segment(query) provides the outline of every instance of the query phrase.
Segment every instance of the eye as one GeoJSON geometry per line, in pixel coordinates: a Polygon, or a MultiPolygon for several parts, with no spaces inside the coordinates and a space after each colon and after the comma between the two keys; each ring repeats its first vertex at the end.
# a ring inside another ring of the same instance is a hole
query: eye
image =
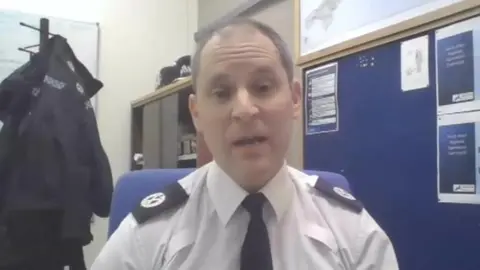
{"type": "Polygon", "coordinates": [[[231,94],[231,91],[226,87],[217,87],[212,91],[212,95],[216,98],[220,100],[225,100],[229,98],[231,94]]]}
{"type": "Polygon", "coordinates": [[[271,85],[267,83],[262,83],[264,84],[260,84],[258,88],[259,91],[261,92],[265,92],[271,89],[271,85]]]}
{"type": "Polygon", "coordinates": [[[262,81],[258,83],[256,83],[254,88],[257,93],[262,94],[266,94],[272,91],[273,87],[274,88],[272,83],[268,81],[262,81]]]}

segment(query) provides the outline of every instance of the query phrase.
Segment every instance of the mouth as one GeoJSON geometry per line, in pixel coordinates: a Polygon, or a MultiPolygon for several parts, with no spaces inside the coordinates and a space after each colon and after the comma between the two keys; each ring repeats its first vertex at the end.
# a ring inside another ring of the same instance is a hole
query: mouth
{"type": "Polygon", "coordinates": [[[252,146],[263,143],[267,140],[267,137],[263,136],[253,136],[249,137],[244,137],[234,141],[233,144],[234,146],[239,147],[248,146],[252,146]]]}

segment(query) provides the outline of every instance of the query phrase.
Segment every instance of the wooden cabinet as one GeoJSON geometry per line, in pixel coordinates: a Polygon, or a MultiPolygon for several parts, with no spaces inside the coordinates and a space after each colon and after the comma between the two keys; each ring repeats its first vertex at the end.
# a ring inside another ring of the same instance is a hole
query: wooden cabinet
{"type": "Polygon", "coordinates": [[[178,106],[178,93],[174,93],[165,97],[160,100],[161,104],[161,113],[160,118],[156,120],[160,123],[160,127],[161,133],[159,137],[161,142],[161,160],[160,167],[165,168],[177,168],[178,154],[178,146],[180,134],[178,127],[178,122],[179,108],[184,109],[178,106]]]}
{"type": "Polygon", "coordinates": [[[190,78],[185,78],[180,81],[157,90],[153,93],[132,102],[132,117],[131,130],[132,134],[131,147],[131,169],[134,170],[143,168],[147,169],[156,168],[183,168],[194,167],[203,165],[211,160],[211,156],[200,135],[196,133],[188,107],[188,97],[192,91],[190,78]],[[143,155],[143,162],[136,162],[133,158],[143,155]]]}
{"type": "Polygon", "coordinates": [[[161,101],[155,101],[145,105],[143,108],[143,114],[142,125],[143,129],[142,136],[142,152],[144,159],[144,168],[154,168],[158,167],[158,164],[162,164],[162,154],[161,156],[162,144],[161,124],[159,120],[161,117],[161,101]]]}

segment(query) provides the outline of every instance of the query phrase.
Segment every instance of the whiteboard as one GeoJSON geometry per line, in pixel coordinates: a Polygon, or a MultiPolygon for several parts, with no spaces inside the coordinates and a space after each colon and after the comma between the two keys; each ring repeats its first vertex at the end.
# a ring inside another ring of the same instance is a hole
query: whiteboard
{"type": "MultiPolygon", "coordinates": [[[[20,22],[39,28],[40,18],[45,18],[49,19],[49,32],[60,35],[66,38],[78,59],[84,64],[94,77],[98,77],[99,28],[97,23],[88,23],[69,20],[5,10],[0,10],[0,82],[4,79],[16,69],[28,61],[29,61],[30,54],[18,50],[18,48],[34,45],[39,43],[39,32],[26,27],[20,26],[20,22]]],[[[91,101],[93,108],[96,109],[96,95],[91,101]]],[[[38,48],[31,48],[30,51],[38,51],[38,48]]]]}
{"type": "Polygon", "coordinates": [[[299,0],[299,5],[300,32],[299,39],[299,56],[301,57],[377,31],[400,23],[435,11],[466,0],[407,0],[397,1],[375,0],[299,0]]]}

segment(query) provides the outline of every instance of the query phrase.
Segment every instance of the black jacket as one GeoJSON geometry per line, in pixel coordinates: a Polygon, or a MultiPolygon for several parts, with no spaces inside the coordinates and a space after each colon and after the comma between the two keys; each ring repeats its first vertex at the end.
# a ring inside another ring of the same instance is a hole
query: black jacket
{"type": "Polygon", "coordinates": [[[91,241],[90,225],[93,212],[101,217],[108,217],[113,187],[112,176],[108,159],[100,142],[95,115],[89,101],[103,86],[101,82],[95,79],[77,59],[65,39],[58,35],[49,40],[46,49],[32,57],[31,61],[17,70],[0,84],[0,119],[3,123],[3,127],[0,131],[0,145],[10,145],[0,151],[0,173],[0,207],[3,216],[8,218],[13,213],[36,210],[63,210],[62,235],[66,238],[81,238],[85,244],[91,241]]]}

